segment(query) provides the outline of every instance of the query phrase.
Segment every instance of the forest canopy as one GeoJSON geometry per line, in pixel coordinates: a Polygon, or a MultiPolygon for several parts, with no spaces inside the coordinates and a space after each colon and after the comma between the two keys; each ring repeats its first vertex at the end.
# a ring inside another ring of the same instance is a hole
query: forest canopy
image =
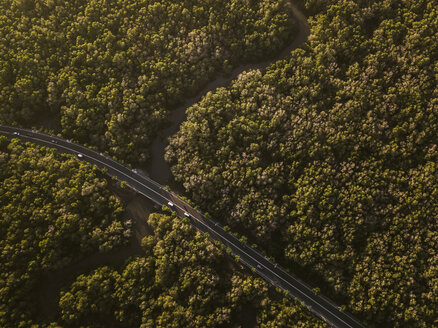
{"type": "Polygon", "coordinates": [[[67,327],[143,327],[147,328],[190,327],[242,327],[251,316],[255,316],[257,326],[265,328],[272,327],[280,328],[299,327],[326,327],[323,322],[313,317],[299,304],[286,299],[273,300],[268,297],[268,287],[265,281],[237,270],[230,270],[230,258],[210,241],[207,235],[195,232],[189,222],[176,217],[156,213],[150,215],[148,222],[154,230],[153,235],[144,238],[143,243],[144,254],[127,262],[121,270],[103,267],[89,274],[78,277],[72,285],[62,293],[59,304],[61,316],[60,323],[67,327]],[[245,311],[251,314],[243,315],[245,311]]]}
{"type": "Polygon", "coordinates": [[[120,266],[102,266],[78,276],[71,283],[65,282],[56,300],[43,299],[38,295],[42,276],[48,272],[56,273],[78,259],[99,252],[111,250],[126,244],[131,233],[131,226],[127,220],[122,219],[123,206],[108,189],[106,181],[97,169],[69,155],[58,155],[52,150],[0,137],[0,169],[2,181],[0,188],[0,244],[2,251],[0,255],[0,326],[5,327],[154,327],[238,327],[249,319],[261,327],[324,327],[325,323],[313,317],[301,304],[280,297],[272,298],[266,282],[243,270],[223,248],[211,242],[208,235],[196,232],[188,221],[175,217],[156,213],[149,216],[147,223],[152,229],[152,234],[143,238],[141,253],[128,259],[120,266]],[[51,317],[42,317],[38,302],[52,302],[57,305],[51,317]]]}
{"type": "Polygon", "coordinates": [[[307,9],[314,3],[321,11],[311,18],[311,34],[305,47],[294,51],[289,59],[277,62],[263,75],[257,71],[244,73],[228,87],[219,89],[188,110],[188,119],[172,139],[167,151],[173,174],[197,202],[233,228],[250,234],[250,240],[255,241],[270,254],[294,267],[298,265],[324,279],[331,293],[345,300],[348,309],[365,320],[370,327],[429,327],[438,325],[438,223],[436,219],[438,211],[438,137],[437,64],[438,14],[435,1],[427,0],[344,1],[306,1],[307,9]]]}
{"type": "MultiPolygon", "coordinates": [[[[175,177],[198,204],[236,231],[243,231],[269,255],[293,269],[311,273],[325,282],[325,289],[370,327],[438,327],[438,138],[437,64],[438,12],[433,0],[300,0],[310,14],[311,33],[306,45],[272,66],[263,74],[259,71],[245,72],[229,86],[210,93],[187,111],[188,119],[171,141],[166,156],[175,177]]],[[[284,0],[179,1],[161,0],[119,1],[0,0],[0,123],[27,126],[52,126],[65,137],[95,147],[129,163],[146,163],[152,137],[165,125],[169,110],[193,94],[220,72],[226,73],[240,63],[261,60],[281,49],[293,36],[296,29],[284,0]]],[[[323,326],[294,301],[270,299],[265,281],[237,270],[226,270],[234,264],[205,237],[192,231],[188,223],[162,214],[153,214],[148,221],[155,231],[143,241],[143,254],[127,261],[123,268],[101,267],[78,277],[61,292],[55,322],[36,321],[37,303],[34,292],[38,279],[48,271],[63,268],[76,258],[124,245],[130,233],[129,224],[122,219],[123,206],[108,189],[106,178],[92,166],[37,146],[0,138],[0,326],[138,326],[226,326],[243,321],[240,315],[251,308],[260,327],[323,326]]]]}
{"type": "Polygon", "coordinates": [[[87,163],[76,160],[72,155],[59,155],[53,150],[28,143],[24,144],[16,139],[9,141],[0,135],[0,250],[0,327],[29,327],[37,313],[38,298],[35,292],[44,273],[60,269],[85,256],[100,251],[107,251],[126,244],[130,235],[130,227],[128,221],[122,220],[123,206],[108,189],[106,180],[101,172],[87,163]]]}
{"type": "Polygon", "coordinates": [[[77,0],[68,1],[50,0],[0,0],[0,123],[22,125],[28,127],[38,125],[53,127],[65,137],[94,146],[130,163],[145,163],[150,155],[147,149],[156,133],[166,122],[168,111],[185,98],[195,93],[218,72],[228,72],[239,63],[259,60],[275,53],[293,38],[295,27],[284,0],[257,0],[233,1],[213,0],[204,1],[142,0],[93,1],[77,0]]]}
{"type": "Polygon", "coordinates": [[[54,300],[42,299],[41,288],[52,288],[50,282],[42,285],[42,280],[49,272],[54,278],[82,259],[100,253],[118,249],[129,242],[132,231],[130,220],[126,219],[124,205],[110,191],[107,180],[97,168],[70,155],[59,155],[53,150],[29,143],[24,144],[17,139],[10,141],[0,135],[0,267],[0,327],[130,327],[237,327],[249,320],[261,327],[326,327],[323,322],[313,317],[301,304],[270,293],[267,283],[250,272],[245,272],[223,248],[209,240],[209,235],[195,232],[190,223],[174,216],[155,213],[144,219],[153,232],[142,240],[140,253],[115,266],[102,266],[72,278],[73,282],[59,276],[63,283],[54,300]],[[44,316],[41,311],[41,302],[55,303],[52,315],[44,316]]]}

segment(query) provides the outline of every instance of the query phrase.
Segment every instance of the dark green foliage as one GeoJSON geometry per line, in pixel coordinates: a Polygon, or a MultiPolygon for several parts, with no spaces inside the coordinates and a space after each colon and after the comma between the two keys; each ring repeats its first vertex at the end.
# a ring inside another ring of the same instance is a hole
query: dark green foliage
{"type": "Polygon", "coordinates": [[[108,250],[125,243],[131,231],[121,219],[123,211],[120,202],[107,190],[107,182],[97,170],[86,163],[77,161],[73,156],[56,155],[54,151],[29,144],[24,145],[15,139],[11,142],[0,136],[0,316],[0,327],[18,327],[20,323],[29,323],[36,310],[37,303],[34,297],[39,278],[48,271],[59,269],[87,254],[101,250],[108,250]]]}
{"type": "Polygon", "coordinates": [[[57,124],[65,137],[96,146],[126,161],[144,163],[149,155],[147,148],[156,132],[166,121],[168,109],[197,91],[218,72],[226,72],[241,62],[254,61],[275,53],[292,38],[294,27],[283,1],[269,0],[227,1],[220,0],[198,1],[148,0],[88,1],[28,0],[24,1],[0,0],[0,122],[30,126],[43,117],[57,124]]]}
{"type": "Polygon", "coordinates": [[[437,273],[438,263],[438,229],[436,217],[438,210],[438,136],[436,73],[438,13],[433,1],[346,1],[324,2],[321,8],[328,7],[313,18],[310,40],[304,49],[294,51],[290,59],[278,62],[262,76],[257,70],[243,75],[229,87],[208,95],[198,104],[188,110],[188,118],[172,141],[167,153],[174,174],[196,201],[211,213],[219,213],[233,229],[252,232],[250,241],[256,240],[270,252],[312,270],[326,279],[333,292],[346,297],[349,309],[363,317],[372,326],[429,327],[438,325],[437,273]]]}
{"type": "Polygon", "coordinates": [[[326,327],[326,324],[321,321],[319,322],[315,320],[313,322],[309,322],[308,316],[304,315],[303,311],[296,305],[298,304],[285,298],[280,302],[274,302],[270,300],[267,300],[264,307],[259,320],[259,328],[288,328],[292,327],[301,328],[316,327],[314,328],[326,327]]]}
{"type": "MultiPolygon", "coordinates": [[[[51,319],[44,318],[38,311],[40,302],[51,302],[38,296],[41,279],[46,274],[63,268],[75,261],[98,251],[106,251],[126,243],[130,233],[130,226],[120,219],[123,212],[120,202],[107,190],[107,182],[96,168],[69,155],[58,155],[53,150],[0,137],[0,266],[0,327],[7,327],[172,327],[223,327],[238,326],[240,312],[247,306],[252,307],[254,319],[267,324],[278,319],[265,315],[271,305],[277,308],[277,302],[269,300],[267,284],[262,280],[232,268],[232,259],[212,244],[206,235],[196,234],[190,224],[179,219],[155,213],[149,217],[148,224],[154,229],[154,235],[145,237],[142,242],[144,253],[139,257],[128,261],[119,272],[109,267],[101,267],[90,274],[78,276],[71,286],[59,295],[59,307],[51,319]]],[[[297,320],[314,325],[323,325],[320,321],[313,318],[298,304],[290,303],[287,309],[281,310],[284,320],[297,320]]]]}
{"type": "Polygon", "coordinates": [[[147,237],[143,240],[144,256],[131,260],[120,273],[107,267],[100,268],[89,275],[80,276],[72,285],[70,289],[64,292],[60,299],[61,321],[67,327],[140,327],[158,328],[163,327],[237,327],[241,323],[236,315],[247,305],[251,304],[256,314],[260,314],[258,320],[262,327],[320,327],[324,326],[321,322],[311,317],[297,304],[285,300],[281,303],[267,299],[267,284],[260,279],[230,270],[229,259],[203,235],[194,232],[191,226],[177,218],[153,213],[147,222],[154,228],[154,236],[147,237]]]}

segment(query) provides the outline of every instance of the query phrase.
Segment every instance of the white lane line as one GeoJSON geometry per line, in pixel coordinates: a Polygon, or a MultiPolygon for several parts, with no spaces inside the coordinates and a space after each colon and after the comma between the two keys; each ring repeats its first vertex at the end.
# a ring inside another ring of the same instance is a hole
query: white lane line
{"type": "MultiPolygon", "coordinates": [[[[160,197],[166,199],[164,200],[169,201],[169,199],[168,199],[161,194],[141,182],[138,181],[132,177],[116,168],[108,164],[103,162],[96,158],[89,155],[85,155],[92,159],[120,173],[124,176],[129,178],[133,180],[154,193],[160,197]]],[[[42,142],[46,144],[50,145],[55,148],[60,147],[65,149],[69,151],[77,152],[77,150],[73,149],[71,149],[60,144],[59,143],[55,144],[49,141],[44,140],[37,137],[36,138],[31,136],[25,135],[18,135],[17,137],[25,139],[26,138],[42,142]]],[[[76,145],[87,150],[91,150],[91,149],[75,144],[76,145]]],[[[57,137],[58,141],[64,142],[66,141],[62,139],[57,137]]],[[[25,132],[35,134],[35,133],[25,130],[25,132]]],[[[95,152],[97,156],[103,156],[96,152],[95,152]]],[[[134,173],[135,177],[140,175],[134,173]]],[[[14,133],[7,132],[6,133],[14,135],[12,134],[14,133]]],[[[145,194],[146,197],[150,197],[149,196],[145,194]]],[[[94,152],[94,150],[91,151],[94,152]]]]}
{"type": "MultiPolygon", "coordinates": [[[[156,191],[152,189],[148,186],[143,184],[143,183],[136,180],[125,173],[110,165],[99,160],[94,157],[87,155],[85,155],[92,159],[104,165],[105,166],[110,168],[122,174],[122,175],[131,179],[158,195],[159,197],[163,198],[167,201],[169,201],[167,198],[160,194],[156,191]]],[[[73,150],[58,143],[59,144],[54,144],[50,142],[43,139],[36,138],[28,136],[18,136],[20,137],[27,138],[45,143],[50,145],[55,148],[61,147],[69,151],[71,151],[78,152],[75,150],[73,150]]],[[[149,196],[145,194],[146,197],[150,197],[149,196]]]]}
{"type": "MultiPolygon", "coordinates": [[[[282,271],[283,274],[287,276],[289,276],[293,279],[309,292],[314,293],[312,289],[296,278],[291,276],[290,274],[285,271],[279,266],[278,267],[278,271],[282,271]]],[[[263,258],[268,262],[274,266],[275,266],[275,264],[269,260],[262,254],[253,248],[249,247],[249,248],[262,258],[263,258]]],[[[226,233],[223,227],[219,227],[225,232],[226,233]]],[[[268,270],[270,269],[268,268],[267,268],[268,270]]]]}
{"type": "MultiPolygon", "coordinates": [[[[96,156],[102,156],[109,161],[115,164],[126,168],[131,171],[129,168],[127,168],[110,157],[103,154],[102,155],[97,151],[91,148],[89,148],[79,144],[71,142],[72,141],[53,135],[47,134],[43,132],[37,131],[39,132],[34,132],[31,130],[26,129],[17,127],[11,127],[0,125],[2,127],[7,129],[18,130],[22,133],[30,133],[34,135],[41,135],[47,138],[69,143],[82,149],[88,151],[95,153],[96,156]]],[[[135,174],[135,175],[144,179],[153,184],[162,190],[162,186],[153,180],[146,176],[138,175],[140,174],[135,174]]],[[[32,138],[35,140],[40,140],[47,143],[52,144],[51,142],[29,136],[23,135],[26,137],[32,138]]],[[[128,175],[113,167],[112,168],[122,173],[126,176],[128,175]]],[[[3,132],[13,135],[13,132],[5,131],[3,132]]],[[[76,151],[78,150],[72,149],[68,149],[71,151],[76,151]]],[[[108,164],[105,165],[109,166],[108,164]]]]}
{"type": "MultiPolygon", "coordinates": [[[[91,152],[95,154],[95,156],[103,157],[110,162],[118,166],[124,167],[124,168],[129,170],[131,172],[136,176],[145,180],[153,184],[157,187],[161,189],[163,188],[160,184],[146,176],[143,176],[137,173],[131,171],[133,170],[129,168],[116,161],[110,157],[95,150],[90,148],[88,148],[82,145],[70,142],[71,144],[76,146],[86,151],[91,152]]],[[[54,138],[55,138],[62,142],[65,142],[65,140],[59,137],[55,136],[54,138]]],[[[49,138],[52,137],[49,135],[45,135],[49,138]]],[[[128,174],[124,173],[125,177],[126,176],[128,174]]],[[[113,167],[112,168],[116,170],[117,170],[117,169],[113,167]]]]}
{"type": "MultiPolygon", "coordinates": [[[[193,216],[192,217],[206,227],[208,231],[209,230],[217,234],[224,239],[230,243],[244,254],[253,260],[257,263],[261,265],[274,275],[300,293],[309,300],[314,303],[315,303],[341,321],[349,327],[353,327],[340,318],[321,304],[320,304],[304,293],[296,287],[283,278],[278,275],[262,263],[257,260],[243,250],[232,241],[224,237],[202,221],[197,218],[193,216]]],[[[89,157],[102,164],[109,167],[114,170],[131,179],[148,189],[167,201],[170,201],[165,197],[141,182],[134,179],[125,173],[95,158],[88,155],[89,157]]],[[[50,142],[45,140],[32,137],[28,136],[21,136],[21,135],[17,137],[27,138],[39,141],[51,145],[56,148],[56,146],[72,151],[72,149],[66,147],[59,144],[54,145],[50,142]]],[[[174,205],[182,211],[185,210],[176,204],[174,205]]],[[[89,150],[88,148],[78,145],[79,146],[89,150]]],[[[103,156],[101,155],[96,152],[97,156],[103,156]]],[[[135,177],[140,175],[134,173],[135,177]]],[[[189,205],[185,203],[185,202],[181,200],[184,204],[189,205]]],[[[6,132],[10,135],[12,133],[6,132]]],[[[64,142],[61,138],[60,140],[64,142]]],[[[144,196],[148,197],[147,195],[144,196]]],[[[198,213],[197,211],[194,212],[198,213]]]]}
{"type": "Polygon", "coordinates": [[[267,267],[262,263],[257,260],[243,250],[233,242],[219,234],[203,222],[196,218],[195,219],[208,228],[208,230],[215,232],[215,233],[221,237],[226,240],[239,250],[257,263],[260,264],[270,272],[279,278],[279,279],[287,284],[297,291],[300,293],[298,294],[304,295],[309,301],[309,299],[314,303],[318,305],[325,310],[333,315],[333,316],[341,321],[349,327],[353,327],[340,318],[324,306],[305,294],[305,293],[294,286],[286,280],[278,275],[267,267]]]}

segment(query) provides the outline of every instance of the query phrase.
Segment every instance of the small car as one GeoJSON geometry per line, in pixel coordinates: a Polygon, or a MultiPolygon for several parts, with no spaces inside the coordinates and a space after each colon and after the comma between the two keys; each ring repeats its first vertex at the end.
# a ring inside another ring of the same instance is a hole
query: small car
{"type": "Polygon", "coordinates": [[[186,217],[190,217],[190,214],[188,212],[184,212],[184,216],[186,217]]]}
{"type": "Polygon", "coordinates": [[[79,153],[77,155],[78,158],[83,158],[83,154],[79,153]]]}
{"type": "Polygon", "coordinates": [[[262,270],[263,270],[263,267],[259,264],[257,264],[257,269],[262,270]]]}
{"type": "Polygon", "coordinates": [[[169,207],[174,207],[174,203],[173,203],[169,201],[168,204],[169,207]]]}
{"type": "Polygon", "coordinates": [[[15,131],[15,132],[12,133],[15,135],[20,135],[20,133],[15,131]]]}

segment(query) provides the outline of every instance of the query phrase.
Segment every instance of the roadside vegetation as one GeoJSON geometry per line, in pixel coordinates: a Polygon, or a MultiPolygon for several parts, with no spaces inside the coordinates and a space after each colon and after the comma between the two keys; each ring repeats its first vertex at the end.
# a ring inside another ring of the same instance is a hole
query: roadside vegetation
{"type": "Polygon", "coordinates": [[[240,270],[232,269],[233,265],[226,253],[212,244],[207,235],[195,232],[189,222],[176,217],[156,213],[149,216],[148,223],[153,229],[153,235],[144,238],[142,243],[144,254],[129,261],[120,271],[107,267],[102,267],[89,274],[78,277],[74,283],[62,292],[59,305],[61,315],[60,323],[66,327],[149,327],[153,328],[184,327],[239,327],[250,324],[247,320],[253,321],[260,327],[325,327],[324,323],[314,318],[299,304],[285,299],[273,300],[269,296],[266,282],[240,270]]]}
{"type": "Polygon", "coordinates": [[[76,160],[72,155],[58,155],[51,149],[0,137],[0,258],[0,327],[7,327],[167,327],[237,327],[249,320],[262,327],[324,327],[323,322],[314,318],[301,304],[285,299],[269,290],[266,282],[239,267],[226,252],[212,243],[206,235],[195,232],[189,222],[176,217],[155,213],[144,219],[154,232],[142,239],[142,251],[135,257],[127,258],[125,264],[114,266],[104,266],[77,276],[72,283],[65,284],[57,297],[55,313],[45,318],[39,310],[40,302],[53,302],[38,296],[40,280],[49,273],[59,271],[71,264],[92,254],[114,250],[127,243],[132,232],[129,220],[122,220],[124,207],[109,190],[103,174],[89,164],[76,160]]]}
{"type": "Polygon", "coordinates": [[[438,325],[438,221],[438,172],[437,65],[438,12],[433,0],[346,1],[302,1],[303,6],[315,14],[311,19],[311,34],[305,47],[294,51],[290,59],[279,61],[264,74],[254,71],[243,74],[229,86],[210,94],[187,111],[188,117],[171,141],[166,154],[174,175],[197,203],[235,230],[245,232],[249,239],[291,268],[301,267],[302,272],[311,272],[325,282],[329,292],[343,301],[349,310],[367,322],[369,327],[430,327],[438,325]]]}
{"type": "MultiPolygon", "coordinates": [[[[438,327],[438,101],[437,97],[438,11],[433,0],[299,0],[299,4],[310,14],[311,34],[306,45],[269,67],[264,75],[257,71],[245,72],[229,86],[210,93],[187,111],[187,120],[170,142],[166,155],[174,176],[197,204],[237,232],[290,269],[317,280],[324,294],[328,293],[371,327],[438,327]]],[[[128,0],[120,1],[0,0],[0,124],[47,127],[79,143],[91,145],[129,164],[146,164],[152,139],[167,122],[170,110],[201,89],[206,82],[242,63],[267,59],[292,40],[296,30],[285,0],[207,0],[128,0]]],[[[105,266],[79,276],[59,294],[56,318],[44,321],[39,315],[36,288],[40,278],[92,253],[110,251],[128,243],[131,231],[128,221],[122,220],[123,205],[109,192],[105,176],[92,166],[52,150],[0,137],[0,327],[109,327],[230,327],[242,325],[249,314],[260,327],[323,327],[299,304],[273,295],[264,281],[242,270],[203,235],[194,232],[187,223],[172,216],[153,214],[147,219],[154,233],[142,240],[143,253],[120,267],[105,266]]]]}
{"type": "Polygon", "coordinates": [[[157,131],[165,125],[169,110],[198,91],[219,72],[225,73],[242,63],[260,60],[275,54],[293,38],[296,28],[284,0],[267,0],[229,1],[216,0],[202,1],[144,0],[88,1],[0,0],[0,123],[27,126],[43,125],[62,133],[64,137],[97,147],[126,162],[144,164],[150,156],[148,148],[157,131]]]}
{"type": "Polygon", "coordinates": [[[23,144],[16,139],[9,141],[0,135],[0,316],[0,327],[29,327],[37,314],[39,300],[35,292],[44,273],[60,269],[75,261],[93,253],[108,251],[127,243],[131,232],[129,224],[121,219],[124,210],[121,204],[107,188],[107,182],[102,173],[88,163],[77,161],[73,156],[59,155],[52,149],[48,149],[32,144],[23,144]]]}

